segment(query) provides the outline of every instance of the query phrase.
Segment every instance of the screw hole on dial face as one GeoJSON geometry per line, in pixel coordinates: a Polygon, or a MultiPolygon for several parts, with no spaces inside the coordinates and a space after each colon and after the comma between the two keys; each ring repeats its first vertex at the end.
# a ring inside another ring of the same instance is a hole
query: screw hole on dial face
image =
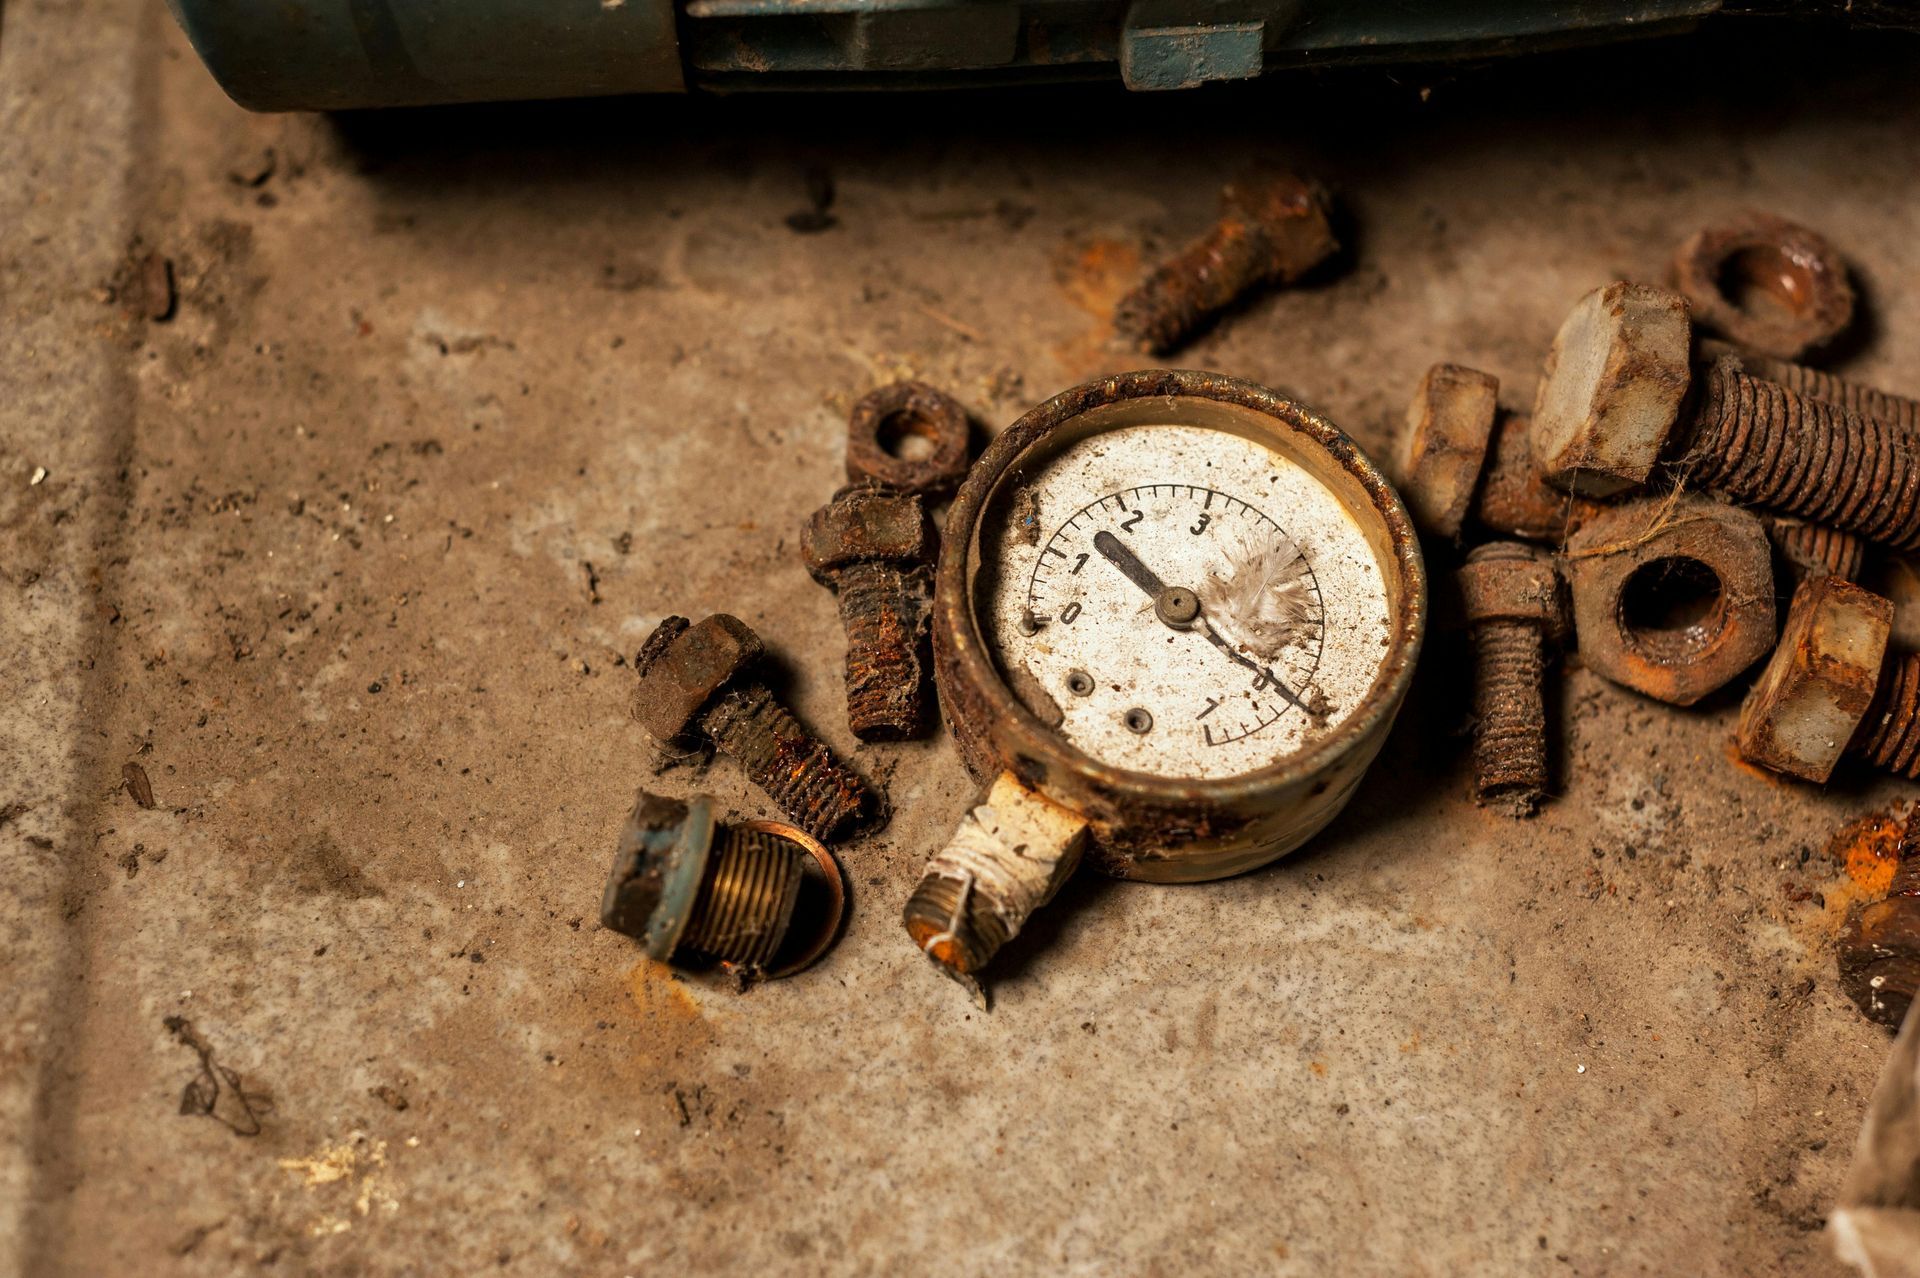
{"type": "Polygon", "coordinates": [[[1756,245],[1733,252],[1721,263],[1715,277],[1715,287],[1728,304],[1753,319],[1777,321],[1798,318],[1813,305],[1817,285],[1807,264],[1774,245],[1756,245]]]}
{"type": "Polygon", "coordinates": [[[1136,734],[1144,735],[1152,729],[1153,723],[1153,717],[1146,709],[1137,707],[1128,710],[1122,717],[1123,724],[1130,731],[1136,734]]]}
{"type": "Polygon", "coordinates": [[[1726,610],[1723,583],[1711,566],[1697,558],[1671,555],[1650,561],[1636,569],[1624,584],[1619,601],[1620,622],[1632,645],[1653,661],[1672,662],[1693,658],[1716,640],[1726,623],[1726,610]]]}
{"type": "Polygon", "coordinates": [[[1076,696],[1088,696],[1094,691],[1095,685],[1094,681],[1088,673],[1082,670],[1075,669],[1068,674],[1066,683],[1069,692],[1076,696]]]}
{"type": "Polygon", "coordinates": [[[908,462],[925,461],[933,455],[937,447],[938,435],[933,423],[920,414],[910,409],[900,409],[888,414],[880,421],[875,430],[875,439],[882,451],[893,458],[908,462]]]}

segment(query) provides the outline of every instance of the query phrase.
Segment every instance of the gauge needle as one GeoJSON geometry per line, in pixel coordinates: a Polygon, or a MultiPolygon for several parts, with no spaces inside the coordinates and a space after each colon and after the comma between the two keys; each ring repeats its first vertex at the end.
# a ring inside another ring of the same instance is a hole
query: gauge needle
{"type": "MultiPolygon", "coordinates": [[[[1137,586],[1157,602],[1167,590],[1165,584],[1135,553],[1110,531],[1101,530],[1092,538],[1095,549],[1137,586]]],[[[1198,619],[1207,639],[1230,659],[1255,673],[1271,683],[1286,700],[1304,711],[1308,710],[1304,703],[1271,668],[1262,665],[1236,649],[1203,614],[1198,619]]]]}
{"type": "Polygon", "coordinates": [[[1137,557],[1134,552],[1109,531],[1103,530],[1094,534],[1093,543],[1097,551],[1151,598],[1156,598],[1167,588],[1160,578],[1137,557]]]}

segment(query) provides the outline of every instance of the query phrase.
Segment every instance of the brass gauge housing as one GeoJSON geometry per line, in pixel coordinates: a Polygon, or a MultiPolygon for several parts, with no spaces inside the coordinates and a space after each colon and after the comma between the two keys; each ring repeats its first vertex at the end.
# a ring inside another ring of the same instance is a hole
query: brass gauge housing
{"type": "Polygon", "coordinates": [[[923,950],[957,976],[975,973],[1086,856],[1111,875],[1156,882],[1195,882],[1243,873],[1297,848],[1338,814],[1382,744],[1408,689],[1424,632],[1427,587],[1417,538],[1398,494],[1346,434],[1312,411],[1249,382],[1204,372],[1150,370],[1096,380],[1044,402],[993,441],[956,497],[937,571],[932,638],[942,706],[966,764],[988,791],[929,867],[906,910],[906,926],[923,950]]]}

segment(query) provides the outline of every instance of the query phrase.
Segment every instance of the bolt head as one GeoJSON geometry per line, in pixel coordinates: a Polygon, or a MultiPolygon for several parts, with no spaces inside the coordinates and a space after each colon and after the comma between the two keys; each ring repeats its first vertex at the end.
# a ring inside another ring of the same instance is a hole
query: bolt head
{"type": "Polygon", "coordinates": [[[935,541],[920,497],[864,483],[841,489],[830,502],[812,515],[802,531],[801,548],[806,565],[817,580],[825,581],[837,570],[861,562],[931,563],[935,541]]]}
{"type": "Polygon", "coordinates": [[[1679,295],[1643,285],[1617,281],[1586,295],[1574,306],[1553,341],[1538,390],[1532,427],[1534,454],[1551,483],[1582,495],[1604,497],[1644,484],[1668,441],[1689,383],[1690,333],[1687,301],[1679,295]]]}
{"type": "Polygon", "coordinates": [[[1809,578],[1795,593],[1783,633],[1772,658],[1744,702],[1735,740],[1743,758],[1775,771],[1815,782],[1826,782],[1867,712],[1877,687],[1892,625],[1892,602],[1836,577],[1809,578]]]}
{"type": "Polygon", "coordinates": [[[712,847],[716,825],[712,800],[702,796],[685,803],[641,791],[624,825],[603,896],[600,919],[605,927],[639,939],[650,959],[668,960],[689,922],[712,847]]]}
{"type": "Polygon", "coordinates": [[[1557,637],[1568,628],[1562,583],[1553,555],[1544,549],[1515,542],[1496,542],[1475,548],[1457,573],[1468,625],[1490,621],[1509,621],[1538,626],[1544,633],[1557,637]]]}
{"type": "Polygon", "coordinates": [[[1566,555],[1575,629],[1581,657],[1589,669],[1642,694],[1671,704],[1690,705],[1731,681],[1767,653],[1774,640],[1776,619],[1771,547],[1762,521],[1751,513],[1698,495],[1637,498],[1605,508],[1569,538],[1566,555]],[[1717,584],[1703,617],[1669,629],[1641,621],[1632,603],[1642,572],[1658,574],[1680,567],[1694,569],[1717,584]]]}
{"type": "MultiPolygon", "coordinates": [[[[712,697],[762,658],[764,647],[752,628],[729,614],[715,614],[687,627],[663,646],[641,670],[633,701],[633,715],[658,741],[666,742],[683,734],[712,697]]],[[[661,624],[664,630],[680,620],[672,617],[661,624]]]]}
{"type": "Polygon", "coordinates": [[[1421,380],[1407,411],[1407,444],[1402,469],[1404,494],[1412,514],[1423,529],[1447,539],[1459,536],[1489,451],[1497,414],[1498,378],[1457,364],[1434,364],[1421,380]]]}

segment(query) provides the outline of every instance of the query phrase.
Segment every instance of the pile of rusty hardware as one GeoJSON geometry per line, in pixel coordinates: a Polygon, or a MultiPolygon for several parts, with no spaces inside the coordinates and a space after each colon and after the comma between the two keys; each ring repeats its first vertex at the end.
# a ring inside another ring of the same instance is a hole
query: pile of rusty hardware
{"type": "MultiPolygon", "coordinates": [[[[1744,760],[1792,778],[1823,784],[1845,756],[1911,779],[1920,777],[1920,653],[1893,652],[1894,600],[1859,583],[1908,580],[1889,559],[1920,549],[1920,403],[1798,363],[1835,340],[1852,319],[1853,295],[1842,260],[1817,234],[1760,215],[1692,238],[1676,255],[1673,290],[1615,281],[1579,299],[1546,356],[1531,417],[1501,407],[1496,378],[1448,363],[1428,370],[1409,408],[1401,487],[1416,520],[1433,539],[1468,547],[1454,579],[1475,655],[1473,783],[1477,800],[1518,817],[1531,814],[1550,788],[1544,678],[1555,646],[1574,642],[1586,668],[1657,701],[1693,706],[1765,660],[1742,705],[1734,742],[1744,760]],[[1792,596],[1782,626],[1776,598],[1792,596]]],[[[1920,972],[1920,862],[1904,844],[1902,875],[1865,957],[1895,961],[1898,999],[1884,977],[1871,990],[1882,1014],[1903,1013],[1920,972]]]]}
{"type": "MultiPolygon", "coordinates": [[[[791,975],[819,957],[839,929],[846,888],[827,844],[877,829],[888,818],[886,800],[784,706],[754,671],[765,652],[757,634],[737,617],[717,613],[698,622],[669,616],[639,650],[633,717],[668,752],[684,745],[728,754],[793,822],[720,823],[707,797],[685,803],[643,793],[626,821],[601,910],[606,927],[637,937],[655,960],[710,960],[745,979],[791,975]],[[819,919],[818,927],[793,930],[798,914],[819,919]]],[[[936,541],[927,505],[957,487],[969,465],[971,422],[960,403],[924,383],[902,382],[881,387],[858,402],[851,416],[846,461],[849,481],[802,528],[801,551],[813,578],[835,592],[847,637],[845,681],[849,727],[862,742],[902,741],[922,734],[931,719],[925,658],[936,541]],[[916,437],[921,455],[909,458],[893,435],[916,437]]]]}

